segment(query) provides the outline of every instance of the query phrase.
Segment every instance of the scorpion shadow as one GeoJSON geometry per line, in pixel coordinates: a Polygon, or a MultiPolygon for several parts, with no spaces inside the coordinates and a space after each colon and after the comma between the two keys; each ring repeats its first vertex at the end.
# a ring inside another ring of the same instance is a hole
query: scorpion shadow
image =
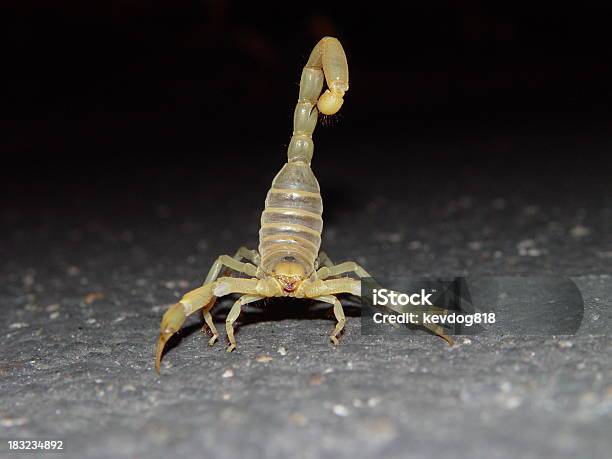
{"type": "MultiPolygon", "coordinates": [[[[234,326],[236,332],[242,327],[257,323],[274,322],[286,320],[328,320],[333,323],[337,322],[333,313],[333,305],[310,300],[283,297],[281,298],[267,298],[245,306],[234,326]]],[[[180,344],[182,340],[201,330],[205,324],[201,314],[198,314],[198,321],[185,326],[171,337],[165,347],[163,355],[180,344]]],[[[229,301],[218,302],[211,313],[220,334],[220,341],[225,333],[225,328],[223,324],[233,302],[229,301]]],[[[340,297],[346,317],[359,317],[361,313],[361,307],[359,301],[346,297],[340,297]]]]}
{"type": "MultiPolygon", "coordinates": [[[[336,320],[333,313],[333,305],[312,300],[283,297],[281,298],[267,298],[250,304],[243,308],[241,313],[236,323],[236,330],[240,327],[256,323],[267,322],[274,322],[286,320],[329,320],[335,322],[336,320]]],[[[359,302],[345,298],[341,298],[343,302],[343,309],[347,317],[359,317],[361,308],[359,302]]],[[[212,315],[215,322],[224,322],[232,303],[216,309],[212,315]]]]}

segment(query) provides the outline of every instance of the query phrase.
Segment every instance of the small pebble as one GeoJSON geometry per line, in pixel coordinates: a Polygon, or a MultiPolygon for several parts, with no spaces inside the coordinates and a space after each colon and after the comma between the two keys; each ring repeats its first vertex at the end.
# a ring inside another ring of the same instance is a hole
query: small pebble
{"type": "Polygon", "coordinates": [[[422,243],[419,241],[415,241],[417,240],[409,242],[408,246],[410,250],[417,250],[421,248],[422,247],[422,243]]]}
{"type": "Polygon", "coordinates": [[[511,382],[505,381],[500,385],[501,392],[507,393],[511,392],[512,386],[511,382]]]}
{"type": "Polygon", "coordinates": [[[234,373],[232,369],[227,369],[222,375],[223,378],[232,378],[234,375],[234,373]]]}
{"type": "Polygon", "coordinates": [[[530,256],[535,257],[540,256],[542,252],[540,249],[536,248],[536,244],[534,240],[530,239],[526,239],[521,241],[516,245],[519,255],[524,256],[530,256]]]}
{"type": "Polygon", "coordinates": [[[3,427],[9,427],[20,426],[25,425],[28,421],[28,419],[24,418],[4,418],[0,419],[0,425],[3,427]]]}
{"type": "Polygon", "coordinates": [[[26,323],[21,322],[17,322],[9,325],[9,329],[19,329],[24,328],[30,326],[26,323]]]}
{"type": "Polygon", "coordinates": [[[338,404],[336,405],[334,405],[333,410],[334,414],[341,417],[345,417],[349,415],[349,411],[345,406],[338,404]]]}
{"type": "Polygon", "coordinates": [[[509,397],[505,402],[505,407],[512,410],[517,408],[522,404],[522,400],[518,397],[514,396],[515,397],[509,397]]]}
{"type": "Polygon", "coordinates": [[[96,301],[104,298],[104,294],[100,292],[91,292],[84,296],[84,302],[87,304],[91,304],[96,301]]]}
{"type": "Polygon", "coordinates": [[[570,230],[570,235],[575,238],[582,238],[590,235],[592,231],[588,228],[582,225],[579,224],[575,226],[570,230]]]}
{"type": "Polygon", "coordinates": [[[279,347],[277,352],[281,355],[283,356],[287,355],[287,352],[285,348],[281,346],[282,347],[279,347]]]}
{"type": "Polygon", "coordinates": [[[478,241],[473,241],[468,243],[468,245],[471,250],[478,251],[482,248],[482,242],[478,241]]]}
{"type": "Polygon", "coordinates": [[[46,306],[45,310],[48,312],[52,312],[57,311],[60,309],[60,304],[54,303],[56,304],[51,304],[47,306],[46,306]]]}
{"type": "Polygon", "coordinates": [[[297,412],[289,415],[289,421],[293,424],[297,426],[302,427],[308,424],[308,418],[301,413],[297,412]]]}
{"type": "Polygon", "coordinates": [[[257,357],[256,356],[256,361],[264,363],[272,361],[273,359],[271,356],[267,355],[261,355],[257,357]]]}
{"type": "Polygon", "coordinates": [[[34,283],[35,282],[34,275],[32,274],[26,274],[22,279],[23,284],[27,287],[31,287],[34,283]]]}
{"type": "Polygon", "coordinates": [[[561,348],[572,348],[573,346],[573,342],[568,340],[561,340],[563,341],[559,341],[558,346],[561,348]]]}
{"type": "Polygon", "coordinates": [[[541,255],[542,253],[542,251],[536,248],[530,248],[532,249],[528,249],[526,253],[527,255],[533,257],[537,257],[541,255]]]}
{"type": "Polygon", "coordinates": [[[61,314],[57,311],[56,311],[52,313],[51,313],[49,317],[52,320],[57,319],[60,315],[61,314]]]}

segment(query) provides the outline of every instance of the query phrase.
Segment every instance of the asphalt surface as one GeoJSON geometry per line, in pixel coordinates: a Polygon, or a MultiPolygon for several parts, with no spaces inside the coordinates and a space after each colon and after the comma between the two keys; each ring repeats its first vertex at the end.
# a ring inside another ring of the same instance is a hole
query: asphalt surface
{"type": "MultiPolygon", "coordinates": [[[[224,337],[210,349],[199,317],[191,316],[182,332],[171,342],[163,359],[161,377],[154,372],[154,348],[163,311],[186,291],[199,285],[216,256],[257,242],[258,219],[269,182],[282,163],[279,154],[242,171],[221,164],[202,171],[188,192],[177,190],[177,171],[150,177],[146,194],[124,184],[121,192],[95,184],[77,188],[51,184],[30,197],[3,207],[0,276],[0,426],[3,439],[42,438],[65,440],[65,452],[57,457],[83,458],[252,457],[324,457],[607,458],[612,448],[612,340],[612,198],[608,177],[595,166],[575,172],[572,164],[531,163],[528,158],[512,168],[503,156],[481,167],[464,164],[440,168],[435,162],[417,174],[390,170],[374,177],[373,170],[353,167],[348,155],[313,164],[322,186],[325,206],[324,247],[335,261],[357,260],[376,276],[567,276],[576,283],[585,301],[584,320],[574,336],[475,335],[456,338],[455,347],[424,333],[407,336],[361,336],[358,304],[348,302],[346,331],[337,349],[327,341],[335,320],[328,309],[298,301],[270,301],[247,308],[239,320],[237,352],[226,354],[224,337]],[[246,185],[211,192],[231,174],[246,185]],[[559,179],[559,170],[570,171],[559,179]]],[[[216,308],[215,319],[222,322],[232,301],[226,299],[216,308]]],[[[0,457],[16,457],[4,449],[0,457]]]]}

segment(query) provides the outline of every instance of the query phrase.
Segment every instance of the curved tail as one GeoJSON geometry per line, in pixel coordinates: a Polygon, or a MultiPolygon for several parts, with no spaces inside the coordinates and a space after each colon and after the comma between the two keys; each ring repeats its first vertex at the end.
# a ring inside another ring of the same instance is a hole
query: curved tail
{"type": "Polygon", "coordinates": [[[319,111],[326,115],[334,114],[340,110],[345,92],[348,91],[348,66],[346,56],[341,44],[335,37],[324,37],[315,46],[301,75],[299,97],[294,114],[294,124],[293,133],[288,150],[288,162],[303,162],[310,164],[313,154],[314,146],[312,137],[317,121],[319,111]],[[324,78],[328,88],[321,96],[324,78]]]}

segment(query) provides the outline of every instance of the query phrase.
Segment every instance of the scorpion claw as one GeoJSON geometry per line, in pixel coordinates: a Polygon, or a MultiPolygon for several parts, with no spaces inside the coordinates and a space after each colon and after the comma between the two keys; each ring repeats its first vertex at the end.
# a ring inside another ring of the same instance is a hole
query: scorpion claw
{"type": "Polygon", "coordinates": [[[186,319],[184,307],[182,303],[176,303],[167,310],[162,319],[160,330],[160,335],[158,340],[156,353],[155,368],[158,374],[160,373],[160,365],[163,352],[165,345],[172,335],[180,329],[186,319]]]}
{"type": "MultiPolygon", "coordinates": [[[[210,334],[212,335],[208,341],[208,346],[213,346],[216,342],[218,339],[218,334],[215,328],[215,330],[210,329],[210,334]]],[[[201,330],[202,334],[210,335],[206,326],[203,326],[201,330]]]]}
{"type": "Polygon", "coordinates": [[[447,342],[451,348],[455,344],[453,339],[449,336],[444,334],[438,335],[447,342]]]}

